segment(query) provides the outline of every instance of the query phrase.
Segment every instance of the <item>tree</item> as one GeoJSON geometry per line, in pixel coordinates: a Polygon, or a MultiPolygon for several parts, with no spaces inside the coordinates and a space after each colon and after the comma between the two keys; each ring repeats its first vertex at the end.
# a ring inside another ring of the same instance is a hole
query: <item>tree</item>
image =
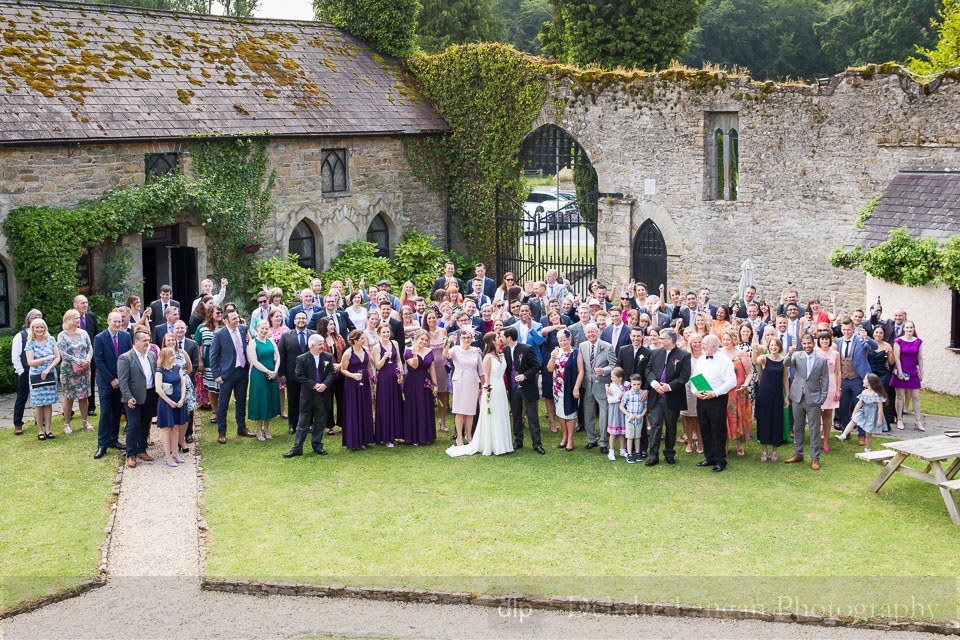
{"type": "Polygon", "coordinates": [[[540,40],[551,53],[580,66],[598,65],[608,69],[619,67],[652,69],[667,67],[671,61],[680,57],[686,47],[686,33],[696,26],[699,12],[707,0],[595,0],[588,2],[581,0],[552,0],[554,21],[552,27],[546,26],[540,40]],[[558,17],[563,21],[562,33],[557,31],[558,17]],[[556,47],[557,41],[565,43],[565,47],[556,47]]]}
{"type": "Polygon", "coordinates": [[[415,50],[417,18],[421,7],[419,0],[314,0],[313,5],[318,20],[332,23],[370,44],[376,49],[386,54],[401,57],[411,55],[415,50]]]}
{"type": "Polygon", "coordinates": [[[911,57],[908,64],[909,68],[916,73],[923,75],[931,75],[955,68],[960,67],[960,0],[944,0],[942,9],[939,13],[940,19],[939,23],[933,22],[937,27],[939,38],[933,50],[917,45],[916,52],[927,60],[911,57]]]}
{"type": "Polygon", "coordinates": [[[222,11],[221,15],[243,17],[253,17],[253,13],[259,7],[259,0],[207,0],[88,0],[87,4],[100,4],[129,6],[157,10],[181,11],[208,14],[218,13],[218,9],[222,11]]]}
{"type": "Polygon", "coordinates": [[[503,21],[492,13],[492,0],[422,0],[423,6],[419,17],[417,31],[417,41],[421,49],[429,53],[438,52],[452,45],[474,42],[499,41],[503,38],[504,26],[503,21]]]}
{"type": "Polygon", "coordinates": [[[543,24],[551,20],[551,9],[549,0],[496,0],[493,7],[493,13],[501,19],[506,27],[503,35],[504,41],[512,45],[518,50],[536,54],[541,53],[541,45],[537,36],[543,24]]]}
{"type": "Polygon", "coordinates": [[[819,0],[711,0],[700,13],[699,25],[688,34],[690,45],[682,60],[687,65],[699,67],[708,62],[731,68],[738,66],[748,69],[753,77],[760,79],[783,78],[787,76],[810,78],[832,73],[831,61],[822,52],[819,40],[814,31],[814,23],[826,18],[825,8],[819,0]]]}
{"type": "Polygon", "coordinates": [[[915,45],[930,47],[936,43],[936,31],[931,25],[941,4],[940,0],[855,0],[850,3],[836,3],[836,7],[840,9],[826,20],[813,26],[820,39],[824,53],[831,59],[834,70],[838,71],[850,66],[894,60],[904,60],[915,52],[915,45]]]}

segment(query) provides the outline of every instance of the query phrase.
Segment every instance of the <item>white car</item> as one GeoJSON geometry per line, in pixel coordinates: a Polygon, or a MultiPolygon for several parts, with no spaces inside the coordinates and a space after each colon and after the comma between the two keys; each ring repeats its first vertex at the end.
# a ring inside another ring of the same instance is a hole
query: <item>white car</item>
{"type": "Polygon", "coordinates": [[[526,214],[523,225],[524,234],[537,234],[552,228],[556,228],[573,224],[572,220],[576,213],[576,207],[569,204],[575,200],[575,194],[565,191],[558,191],[554,188],[544,187],[539,187],[532,190],[523,205],[526,214]]]}

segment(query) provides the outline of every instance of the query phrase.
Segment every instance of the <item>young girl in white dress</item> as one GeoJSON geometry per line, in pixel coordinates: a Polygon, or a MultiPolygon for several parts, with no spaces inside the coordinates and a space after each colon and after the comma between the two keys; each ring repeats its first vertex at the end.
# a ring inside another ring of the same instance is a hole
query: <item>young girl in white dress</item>
{"type": "Polygon", "coordinates": [[[612,461],[616,460],[614,444],[616,438],[619,437],[621,457],[625,458],[627,454],[625,440],[626,429],[625,416],[620,410],[619,404],[624,391],[624,383],[625,371],[620,367],[615,367],[611,372],[611,381],[605,387],[607,401],[609,406],[607,431],[609,435],[609,448],[608,459],[612,461]]]}

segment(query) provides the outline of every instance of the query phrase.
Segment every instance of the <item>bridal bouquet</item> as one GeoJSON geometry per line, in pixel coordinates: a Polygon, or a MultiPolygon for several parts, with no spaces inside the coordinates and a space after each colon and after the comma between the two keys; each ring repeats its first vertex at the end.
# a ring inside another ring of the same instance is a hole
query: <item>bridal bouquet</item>
{"type": "MultiPolygon", "coordinates": [[[[433,392],[438,388],[429,377],[425,381],[425,388],[429,389],[433,392]]],[[[443,406],[442,401],[440,401],[438,397],[434,394],[435,405],[443,406]]]]}
{"type": "Polygon", "coordinates": [[[492,387],[491,385],[487,385],[483,387],[485,392],[485,397],[488,405],[487,408],[487,413],[490,414],[492,413],[490,405],[492,387]]]}
{"type": "Polygon", "coordinates": [[[401,396],[401,400],[405,402],[405,396],[403,390],[403,372],[398,367],[395,371],[398,384],[400,386],[401,396]]]}

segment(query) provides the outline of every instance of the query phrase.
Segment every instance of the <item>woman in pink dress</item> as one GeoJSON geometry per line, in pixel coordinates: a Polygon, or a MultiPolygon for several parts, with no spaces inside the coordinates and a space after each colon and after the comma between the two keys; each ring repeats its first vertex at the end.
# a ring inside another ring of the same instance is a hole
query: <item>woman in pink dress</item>
{"type": "Polygon", "coordinates": [[[474,336],[473,327],[468,327],[463,330],[463,339],[458,341],[454,335],[444,342],[443,356],[454,364],[454,369],[452,377],[453,395],[453,408],[457,446],[464,445],[464,434],[468,443],[472,440],[472,429],[478,405],[484,375],[483,371],[482,356],[480,349],[471,346],[474,336]]]}
{"type": "Polygon", "coordinates": [[[429,309],[425,312],[423,320],[424,327],[427,331],[430,339],[430,347],[434,355],[434,369],[438,387],[437,391],[439,415],[442,432],[449,432],[447,425],[447,409],[449,402],[448,386],[447,359],[444,354],[447,332],[444,328],[438,326],[439,315],[434,309],[429,309]]]}
{"type": "Polygon", "coordinates": [[[832,334],[828,331],[818,331],[816,353],[827,360],[829,369],[829,386],[827,396],[821,407],[822,430],[822,447],[824,452],[829,452],[828,441],[833,422],[834,410],[839,407],[840,391],[840,371],[839,354],[835,347],[832,334]]]}
{"type": "MultiPolygon", "coordinates": [[[[269,312],[267,317],[268,323],[268,335],[275,345],[279,350],[279,342],[282,335],[290,330],[284,322],[282,311],[278,308],[274,308],[269,312]]],[[[279,380],[279,398],[282,418],[287,419],[285,395],[285,383],[279,380]]]]}

